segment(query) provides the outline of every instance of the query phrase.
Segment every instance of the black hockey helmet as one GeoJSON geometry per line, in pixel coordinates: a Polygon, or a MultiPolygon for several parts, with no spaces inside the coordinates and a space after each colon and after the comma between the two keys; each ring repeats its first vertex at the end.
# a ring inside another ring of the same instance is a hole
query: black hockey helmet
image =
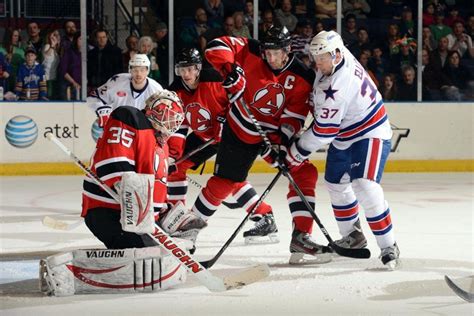
{"type": "Polygon", "coordinates": [[[262,49],[282,49],[288,47],[291,43],[291,36],[289,30],[284,26],[272,26],[262,35],[261,45],[262,49]]]}
{"type": "Polygon", "coordinates": [[[199,52],[196,48],[185,48],[176,56],[175,65],[175,67],[185,67],[198,64],[202,64],[202,60],[201,56],[199,52]]]}

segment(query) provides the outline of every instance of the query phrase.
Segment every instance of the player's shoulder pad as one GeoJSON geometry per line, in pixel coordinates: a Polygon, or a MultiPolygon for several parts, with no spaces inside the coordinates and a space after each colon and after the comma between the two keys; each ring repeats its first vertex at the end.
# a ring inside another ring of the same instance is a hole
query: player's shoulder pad
{"type": "Polygon", "coordinates": [[[261,50],[260,43],[258,40],[252,39],[248,39],[248,46],[250,53],[254,54],[255,55],[260,57],[261,55],[261,50]]]}
{"type": "Polygon", "coordinates": [[[163,88],[160,83],[159,83],[155,80],[149,77],[147,78],[149,86],[154,89],[157,90],[163,90],[163,88]]]}
{"type": "Polygon", "coordinates": [[[129,73],[118,73],[120,74],[116,74],[109,78],[108,83],[112,83],[116,82],[127,81],[131,80],[131,74],[129,73]]]}
{"type": "Polygon", "coordinates": [[[315,78],[315,72],[304,64],[300,59],[295,56],[294,56],[291,64],[288,69],[290,71],[300,76],[301,77],[306,81],[307,81],[310,86],[314,86],[313,85],[315,78]]]}
{"type": "Polygon", "coordinates": [[[111,113],[111,117],[128,125],[138,130],[153,129],[151,124],[142,111],[134,107],[128,106],[120,106],[111,113]]]}
{"type": "Polygon", "coordinates": [[[201,82],[222,82],[223,80],[222,76],[213,68],[209,68],[203,68],[200,73],[199,80],[201,82]]]}

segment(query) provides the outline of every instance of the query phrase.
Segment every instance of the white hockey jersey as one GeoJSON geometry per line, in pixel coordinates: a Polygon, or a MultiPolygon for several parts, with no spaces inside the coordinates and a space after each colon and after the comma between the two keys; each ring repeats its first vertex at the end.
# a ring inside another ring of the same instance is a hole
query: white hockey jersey
{"type": "Polygon", "coordinates": [[[111,108],[111,112],[119,106],[128,105],[140,109],[140,110],[144,108],[146,99],[153,94],[164,89],[162,87],[158,82],[150,78],[146,78],[147,82],[144,88],[140,90],[135,90],[132,85],[131,78],[131,74],[127,73],[122,73],[113,76],[104,84],[95,90],[87,99],[88,106],[95,112],[100,107],[106,106],[111,108]]]}
{"type": "Polygon", "coordinates": [[[371,138],[390,139],[393,135],[381,95],[376,86],[369,76],[348,49],[344,48],[343,59],[331,76],[325,76],[318,70],[313,88],[312,100],[314,107],[315,121],[311,128],[305,131],[298,142],[298,147],[309,152],[313,152],[325,145],[331,143],[338,149],[346,149],[352,144],[362,139],[371,138]]]}

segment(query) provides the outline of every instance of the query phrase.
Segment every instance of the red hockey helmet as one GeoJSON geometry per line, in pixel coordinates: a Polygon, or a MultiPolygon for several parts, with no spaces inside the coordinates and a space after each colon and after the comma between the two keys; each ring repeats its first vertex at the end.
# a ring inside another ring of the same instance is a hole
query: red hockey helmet
{"type": "Polygon", "coordinates": [[[178,130],[184,119],[184,114],[182,101],[174,91],[163,90],[152,95],[146,100],[145,111],[146,116],[158,133],[158,137],[161,143],[166,142],[169,137],[178,130]]]}

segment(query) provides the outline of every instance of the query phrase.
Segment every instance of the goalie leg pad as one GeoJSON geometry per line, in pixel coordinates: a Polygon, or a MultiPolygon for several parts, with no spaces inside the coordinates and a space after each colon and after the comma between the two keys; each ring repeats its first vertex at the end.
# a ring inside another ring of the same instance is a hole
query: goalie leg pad
{"type": "Polygon", "coordinates": [[[43,293],[56,296],[67,296],[77,294],[100,293],[123,293],[156,291],[165,289],[186,282],[186,269],[172,257],[166,254],[158,247],[148,247],[144,248],[93,250],[76,250],[72,252],[54,255],[40,261],[40,288],[43,293]]]}
{"type": "Polygon", "coordinates": [[[117,190],[119,194],[121,210],[121,216],[120,220],[123,231],[132,232],[139,234],[154,233],[154,227],[153,195],[154,183],[154,175],[146,174],[138,174],[134,172],[127,172],[122,175],[122,178],[117,190]]]}

